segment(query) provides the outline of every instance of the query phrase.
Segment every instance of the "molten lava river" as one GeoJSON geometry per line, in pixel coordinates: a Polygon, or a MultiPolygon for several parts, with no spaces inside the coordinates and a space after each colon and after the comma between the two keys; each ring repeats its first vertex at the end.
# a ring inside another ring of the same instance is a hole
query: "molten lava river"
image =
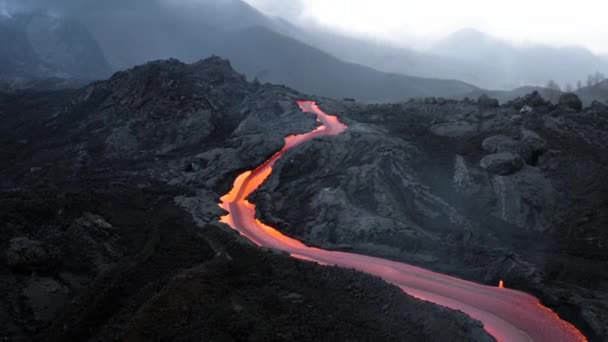
{"type": "Polygon", "coordinates": [[[354,269],[381,277],[388,282],[398,286],[409,295],[463,312],[483,323],[485,330],[497,340],[509,342],[513,341],[586,341],[585,337],[572,325],[560,319],[558,315],[541,304],[538,299],[525,293],[505,288],[482,285],[430,271],[403,263],[378,258],[339,251],[330,251],[307,246],[295,239],[286,236],[255,218],[255,205],[248,201],[247,197],[259,187],[269,175],[275,162],[280,158],[285,151],[315,137],[341,134],[347,127],[334,116],[326,114],[312,101],[297,101],[302,111],[316,114],[319,125],[316,129],[308,133],[286,137],[284,147],[265,162],[253,170],[244,172],[235,181],[232,190],[221,198],[220,207],[229,212],[221,220],[258,245],[288,252],[292,257],[315,262],[324,265],[334,265],[354,269]]]}

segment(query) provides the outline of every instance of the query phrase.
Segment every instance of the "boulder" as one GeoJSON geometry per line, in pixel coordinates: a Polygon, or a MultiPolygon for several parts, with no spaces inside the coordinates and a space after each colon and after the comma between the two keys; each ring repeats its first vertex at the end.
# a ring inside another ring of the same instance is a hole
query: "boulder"
{"type": "Polygon", "coordinates": [[[600,113],[604,114],[608,113],[608,105],[605,104],[596,100],[593,100],[593,101],[588,109],[589,110],[596,113],[600,113]]]}
{"type": "Polygon", "coordinates": [[[566,108],[572,110],[576,112],[581,112],[583,106],[582,102],[576,94],[572,93],[565,93],[560,96],[559,101],[559,105],[564,108],[566,108]]]}
{"type": "Polygon", "coordinates": [[[18,237],[10,240],[8,248],[5,255],[7,264],[12,268],[16,270],[32,271],[35,270],[47,270],[55,265],[59,259],[58,254],[55,248],[43,242],[30,239],[26,237],[18,237]]]}
{"type": "Polygon", "coordinates": [[[517,172],[522,169],[524,163],[522,159],[519,155],[509,152],[504,152],[487,155],[480,162],[480,166],[485,170],[491,173],[499,175],[509,175],[517,172]]]}
{"type": "Polygon", "coordinates": [[[547,144],[546,140],[539,136],[536,132],[529,130],[522,130],[521,140],[518,147],[517,151],[522,158],[530,165],[535,165],[538,159],[541,155],[547,151],[547,144]]]}
{"type": "Polygon", "coordinates": [[[27,287],[22,290],[22,297],[29,310],[33,313],[35,319],[44,322],[51,322],[57,317],[68,302],[69,298],[69,289],[52,278],[44,277],[32,277],[27,287]]]}
{"type": "Polygon", "coordinates": [[[495,135],[497,136],[492,136],[485,139],[482,143],[482,148],[486,151],[491,153],[512,152],[516,152],[518,143],[513,139],[507,136],[501,135],[495,135]]]}

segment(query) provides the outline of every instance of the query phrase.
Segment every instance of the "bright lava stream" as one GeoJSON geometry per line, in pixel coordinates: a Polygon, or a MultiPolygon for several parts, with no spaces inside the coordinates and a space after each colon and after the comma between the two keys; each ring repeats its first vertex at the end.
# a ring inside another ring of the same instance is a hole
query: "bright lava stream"
{"type": "Polygon", "coordinates": [[[255,218],[255,205],[248,201],[247,197],[259,187],[271,173],[272,167],[285,151],[315,137],[341,134],[347,127],[334,116],[326,114],[312,101],[296,101],[302,111],[316,114],[320,125],[311,132],[286,137],[284,147],[265,162],[253,170],[244,172],[235,181],[232,190],[221,198],[220,207],[229,212],[221,220],[258,245],[287,252],[293,257],[319,263],[325,265],[334,265],[358,270],[380,277],[389,282],[398,286],[409,295],[463,312],[483,323],[485,330],[497,340],[506,342],[525,341],[545,341],[549,342],[568,341],[586,341],[584,335],[568,322],[561,320],[557,314],[542,305],[537,298],[525,293],[505,288],[482,285],[445,275],[435,273],[422,268],[380,258],[338,251],[330,251],[307,246],[295,239],[286,236],[255,218]]]}

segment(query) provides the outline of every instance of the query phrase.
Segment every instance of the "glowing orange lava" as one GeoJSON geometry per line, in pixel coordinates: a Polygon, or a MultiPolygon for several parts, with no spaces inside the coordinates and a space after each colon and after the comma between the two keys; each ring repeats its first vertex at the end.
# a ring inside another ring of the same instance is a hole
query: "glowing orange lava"
{"type": "Polygon", "coordinates": [[[558,315],[541,304],[538,299],[525,293],[505,288],[501,279],[498,287],[481,285],[457,278],[432,272],[419,267],[379,258],[338,251],[329,251],[307,246],[295,239],[286,236],[255,218],[255,205],[248,201],[247,197],[259,187],[271,173],[272,167],[285,151],[315,137],[340,134],[347,128],[334,116],[326,114],[312,101],[297,101],[302,111],[316,114],[321,125],[309,133],[287,136],[284,147],[265,162],[253,170],[244,172],[235,181],[232,190],[221,198],[220,207],[229,212],[221,220],[258,245],[287,252],[293,257],[318,263],[324,265],[334,265],[355,269],[378,276],[398,286],[407,293],[418,298],[461,311],[482,322],[486,331],[499,341],[511,342],[524,341],[545,341],[549,342],[586,341],[585,337],[572,325],[560,319],[558,315]]]}

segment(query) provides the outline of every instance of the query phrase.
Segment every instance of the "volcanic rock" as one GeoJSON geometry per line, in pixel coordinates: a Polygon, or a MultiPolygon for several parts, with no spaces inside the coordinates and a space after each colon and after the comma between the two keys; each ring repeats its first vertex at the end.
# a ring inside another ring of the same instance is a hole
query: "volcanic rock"
{"type": "Polygon", "coordinates": [[[499,135],[493,136],[487,138],[483,140],[482,144],[482,148],[486,151],[492,153],[508,152],[512,152],[517,150],[517,142],[511,138],[503,135],[499,135]]]}
{"type": "Polygon", "coordinates": [[[583,106],[582,102],[576,94],[572,93],[565,93],[560,96],[559,101],[559,105],[564,108],[567,109],[572,110],[576,112],[581,112],[583,106]]]}
{"type": "Polygon", "coordinates": [[[5,255],[7,264],[14,269],[19,270],[25,270],[29,271],[36,270],[48,270],[54,267],[59,258],[58,252],[51,246],[40,241],[32,240],[26,237],[18,237],[10,239],[8,248],[5,255]]]}
{"type": "Polygon", "coordinates": [[[517,149],[518,154],[523,157],[526,162],[534,166],[541,155],[547,151],[547,141],[541,137],[535,132],[527,129],[523,129],[521,135],[521,140],[517,149]]]}
{"type": "Polygon", "coordinates": [[[589,110],[594,112],[599,113],[607,114],[608,112],[608,105],[604,103],[594,100],[591,105],[590,104],[589,110]]]}
{"type": "Polygon", "coordinates": [[[481,167],[489,172],[500,175],[507,175],[512,174],[518,171],[522,168],[524,163],[520,156],[510,152],[503,152],[499,153],[488,155],[481,159],[480,164],[481,167]]]}
{"type": "Polygon", "coordinates": [[[499,107],[499,103],[498,99],[492,98],[485,94],[482,94],[478,99],[477,101],[480,106],[490,108],[494,108],[499,107]]]}
{"type": "Polygon", "coordinates": [[[473,133],[476,131],[476,127],[473,125],[465,122],[463,123],[452,123],[435,125],[431,127],[431,131],[435,134],[439,136],[447,137],[451,137],[455,138],[464,137],[473,133]]]}

